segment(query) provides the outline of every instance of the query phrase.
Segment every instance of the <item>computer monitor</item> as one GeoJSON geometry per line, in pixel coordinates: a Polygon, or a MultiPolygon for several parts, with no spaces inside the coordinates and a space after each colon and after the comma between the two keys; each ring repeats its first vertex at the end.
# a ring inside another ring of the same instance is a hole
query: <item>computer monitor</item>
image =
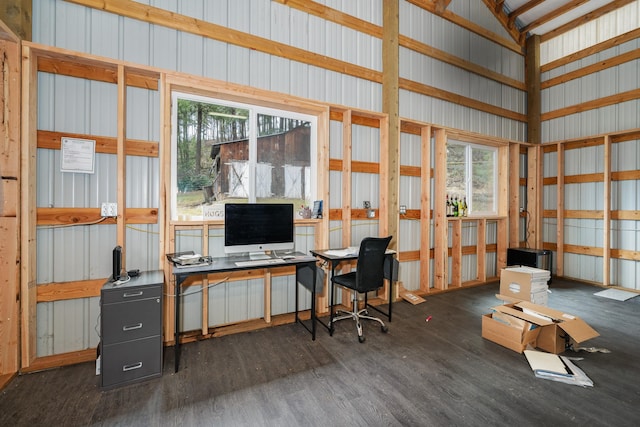
{"type": "Polygon", "coordinates": [[[266,252],[280,250],[293,250],[295,246],[294,241],[294,211],[293,204],[277,203],[225,203],[224,249],[227,254],[249,253],[250,257],[256,259],[268,257],[266,252]]]}

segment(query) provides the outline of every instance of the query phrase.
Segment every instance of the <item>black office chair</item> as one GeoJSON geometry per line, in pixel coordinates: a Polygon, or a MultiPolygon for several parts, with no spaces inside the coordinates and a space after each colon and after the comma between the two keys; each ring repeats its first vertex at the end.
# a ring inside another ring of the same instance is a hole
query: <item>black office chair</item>
{"type": "MultiPolygon", "coordinates": [[[[382,320],[368,315],[367,306],[367,293],[383,286],[384,274],[384,265],[385,253],[392,236],[382,238],[367,237],[363,239],[360,245],[357,261],[357,270],[340,275],[336,275],[332,277],[332,298],[335,298],[335,285],[341,286],[348,289],[352,290],[353,297],[352,311],[345,311],[341,310],[332,317],[329,331],[333,332],[335,323],[341,320],[348,319],[352,319],[356,321],[359,342],[365,342],[361,320],[366,319],[375,321],[379,323],[383,332],[387,332],[388,328],[382,320]],[[364,294],[364,308],[358,311],[358,294],[364,294]],[[336,316],[341,313],[342,315],[336,316]]],[[[330,304],[334,305],[333,299],[330,304]]]]}

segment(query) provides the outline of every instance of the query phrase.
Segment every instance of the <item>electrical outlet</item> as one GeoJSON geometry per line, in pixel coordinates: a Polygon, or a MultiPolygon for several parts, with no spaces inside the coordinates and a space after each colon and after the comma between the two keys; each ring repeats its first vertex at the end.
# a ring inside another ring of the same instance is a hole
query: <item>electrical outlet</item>
{"type": "Polygon", "coordinates": [[[375,210],[371,209],[370,208],[367,212],[367,217],[370,218],[375,218],[375,210]]]}
{"type": "Polygon", "coordinates": [[[405,215],[407,213],[407,209],[406,205],[400,205],[399,208],[399,214],[401,215],[405,215]]]}
{"type": "Polygon", "coordinates": [[[117,203],[105,202],[103,202],[101,206],[101,216],[104,217],[117,217],[117,203]]]}

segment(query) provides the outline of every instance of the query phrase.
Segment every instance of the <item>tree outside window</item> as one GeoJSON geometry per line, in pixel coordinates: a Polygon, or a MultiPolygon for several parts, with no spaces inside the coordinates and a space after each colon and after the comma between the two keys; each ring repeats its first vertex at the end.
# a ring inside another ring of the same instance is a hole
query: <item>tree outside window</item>
{"type": "Polygon", "coordinates": [[[184,220],[221,219],[214,217],[222,211],[219,205],[229,202],[264,202],[293,203],[296,208],[309,205],[315,193],[311,177],[315,176],[315,166],[311,156],[315,151],[315,118],[294,113],[185,95],[174,94],[174,118],[172,186],[172,218],[184,220]]]}

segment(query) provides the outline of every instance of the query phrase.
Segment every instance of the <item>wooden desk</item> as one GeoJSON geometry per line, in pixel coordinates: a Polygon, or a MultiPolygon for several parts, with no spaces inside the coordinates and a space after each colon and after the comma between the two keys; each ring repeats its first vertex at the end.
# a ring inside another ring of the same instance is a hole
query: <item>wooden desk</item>
{"type": "MultiPolygon", "coordinates": [[[[329,304],[330,310],[329,325],[319,320],[318,320],[323,326],[329,330],[330,335],[333,335],[334,327],[332,320],[334,316],[334,296],[332,279],[338,266],[342,262],[356,260],[358,257],[357,253],[349,253],[342,255],[336,255],[331,253],[332,249],[319,249],[310,251],[313,255],[323,261],[327,262],[330,266],[331,271],[328,282],[330,294],[329,304]]],[[[366,306],[375,310],[387,317],[390,323],[392,318],[393,284],[394,273],[393,271],[395,251],[387,250],[385,254],[385,278],[389,280],[388,305],[388,311],[385,312],[375,306],[366,304],[366,306]],[[388,273],[387,271],[388,264],[388,273]]]]}
{"type": "Polygon", "coordinates": [[[190,276],[256,269],[267,269],[291,266],[296,266],[295,322],[303,325],[311,334],[315,341],[316,329],[316,258],[297,252],[289,255],[294,258],[278,258],[283,261],[277,263],[267,260],[261,260],[249,265],[239,265],[235,263],[251,261],[248,256],[238,256],[214,258],[208,264],[184,267],[174,265],[171,272],[175,277],[175,325],[174,332],[175,372],[178,372],[180,350],[179,331],[180,309],[179,299],[183,282],[190,276]],[[298,317],[298,291],[300,283],[312,292],[311,309],[311,329],[298,317]]]}

